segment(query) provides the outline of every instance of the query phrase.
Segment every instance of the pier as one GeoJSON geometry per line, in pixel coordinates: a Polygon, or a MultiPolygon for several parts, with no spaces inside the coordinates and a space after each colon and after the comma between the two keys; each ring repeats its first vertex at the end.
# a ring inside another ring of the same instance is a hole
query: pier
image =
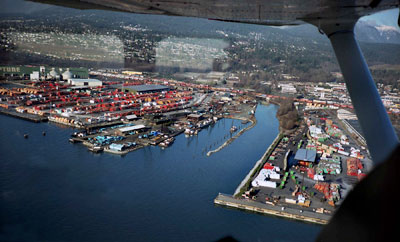
{"type": "Polygon", "coordinates": [[[13,117],[37,123],[44,122],[48,121],[48,119],[49,118],[36,115],[25,113],[20,113],[13,111],[8,110],[3,108],[0,108],[0,113],[6,115],[13,117]]]}
{"type": "Polygon", "coordinates": [[[260,203],[245,199],[237,199],[230,195],[219,193],[217,197],[214,200],[214,204],[219,205],[245,210],[253,212],[271,215],[291,219],[312,223],[323,225],[327,224],[331,216],[327,214],[323,214],[311,211],[302,211],[298,209],[294,209],[286,207],[279,205],[274,206],[272,205],[260,203]]]}
{"type": "Polygon", "coordinates": [[[246,121],[250,121],[252,124],[247,127],[246,127],[241,130],[234,136],[229,139],[216,149],[211,151],[207,152],[207,156],[209,156],[212,154],[217,152],[221,150],[225,147],[231,143],[237,138],[243,134],[245,132],[249,130],[254,127],[257,123],[257,120],[254,118],[250,119],[246,119],[236,118],[231,117],[229,118],[242,120],[246,121]]]}

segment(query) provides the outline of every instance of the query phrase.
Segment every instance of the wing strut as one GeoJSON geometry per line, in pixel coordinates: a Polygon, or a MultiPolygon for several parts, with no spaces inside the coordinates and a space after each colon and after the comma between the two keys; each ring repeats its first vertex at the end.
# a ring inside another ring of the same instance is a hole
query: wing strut
{"type": "Polygon", "coordinates": [[[398,145],[398,139],[387,113],[384,107],[370,72],[359,47],[354,35],[354,23],[346,24],[342,26],[337,24],[328,26],[322,26],[322,28],[330,40],[346,83],[349,93],[368,146],[371,155],[376,165],[383,162],[394,150],[398,145]]]}

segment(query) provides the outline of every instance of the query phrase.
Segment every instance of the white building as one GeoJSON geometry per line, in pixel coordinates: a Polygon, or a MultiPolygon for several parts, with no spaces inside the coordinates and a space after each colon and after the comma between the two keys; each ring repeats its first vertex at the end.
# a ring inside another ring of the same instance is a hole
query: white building
{"type": "Polygon", "coordinates": [[[297,90],[296,89],[292,83],[287,83],[289,84],[280,84],[282,94],[283,93],[289,93],[293,94],[297,93],[297,90]]]}
{"type": "Polygon", "coordinates": [[[30,80],[39,80],[40,78],[40,76],[39,71],[35,71],[31,73],[30,76],[30,80]]]}
{"type": "Polygon", "coordinates": [[[68,80],[73,78],[73,74],[70,70],[68,67],[66,71],[62,73],[62,79],[64,80],[68,80]]]}
{"type": "Polygon", "coordinates": [[[348,120],[357,120],[357,116],[353,113],[344,109],[339,109],[337,112],[337,117],[341,120],[345,119],[348,120]]]}
{"type": "Polygon", "coordinates": [[[82,87],[86,86],[89,87],[95,87],[102,86],[102,81],[101,81],[97,79],[76,79],[72,78],[67,80],[70,85],[82,87]]]}
{"type": "Polygon", "coordinates": [[[49,72],[48,77],[49,78],[59,79],[60,77],[60,76],[55,70],[55,68],[51,68],[53,69],[49,72]]]}

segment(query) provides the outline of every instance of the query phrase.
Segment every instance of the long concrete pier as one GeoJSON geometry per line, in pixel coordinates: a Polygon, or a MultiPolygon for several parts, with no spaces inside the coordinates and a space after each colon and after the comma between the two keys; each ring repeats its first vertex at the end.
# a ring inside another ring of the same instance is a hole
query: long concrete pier
{"type": "Polygon", "coordinates": [[[214,204],[219,205],[255,212],[265,214],[291,219],[323,225],[327,224],[332,215],[318,213],[311,211],[295,209],[278,205],[275,206],[245,199],[237,199],[230,195],[222,194],[220,193],[214,200],[214,204]]]}

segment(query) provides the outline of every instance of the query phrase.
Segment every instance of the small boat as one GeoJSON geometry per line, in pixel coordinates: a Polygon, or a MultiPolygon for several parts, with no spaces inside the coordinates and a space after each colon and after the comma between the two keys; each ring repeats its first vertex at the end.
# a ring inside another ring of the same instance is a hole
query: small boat
{"type": "Polygon", "coordinates": [[[104,149],[100,146],[93,146],[89,148],[88,148],[91,152],[96,153],[102,152],[104,149]]]}
{"type": "Polygon", "coordinates": [[[236,130],[237,132],[237,127],[236,126],[232,126],[230,130],[231,133],[235,132],[236,130]]]}
{"type": "Polygon", "coordinates": [[[27,139],[29,137],[28,134],[24,134],[24,138],[27,139]]]}
{"type": "Polygon", "coordinates": [[[44,136],[46,136],[46,132],[43,131],[42,134],[44,136]]]}

